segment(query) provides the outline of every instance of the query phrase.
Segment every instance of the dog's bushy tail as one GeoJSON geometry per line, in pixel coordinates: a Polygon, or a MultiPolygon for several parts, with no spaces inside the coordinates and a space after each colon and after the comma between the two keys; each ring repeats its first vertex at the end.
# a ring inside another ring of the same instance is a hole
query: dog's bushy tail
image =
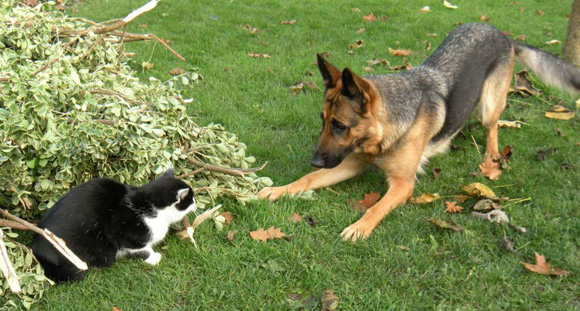
{"type": "Polygon", "coordinates": [[[513,40],[516,58],[519,62],[533,71],[540,79],[544,83],[574,94],[580,93],[580,68],[577,67],[547,52],[537,48],[514,41],[513,40]]]}

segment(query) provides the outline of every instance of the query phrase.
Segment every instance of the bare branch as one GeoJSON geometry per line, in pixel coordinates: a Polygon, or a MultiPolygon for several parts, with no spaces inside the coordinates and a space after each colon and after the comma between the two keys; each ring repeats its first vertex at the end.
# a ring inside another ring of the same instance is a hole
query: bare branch
{"type": "Polygon", "coordinates": [[[8,282],[10,288],[13,293],[17,293],[21,292],[20,281],[10,261],[4,241],[4,233],[0,228],[0,250],[1,254],[0,259],[0,268],[4,276],[8,282]]]}
{"type": "Polygon", "coordinates": [[[42,229],[24,220],[17,217],[2,209],[0,209],[0,214],[5,217],[20,224],[24,226],[29,230],[41,235],[45,238],[64,256],[72,263],[81,270],[87,270],[88,268],[87,264],[75,255],[66,245],[65,241],[61,239],[55,235],[47,229],[42,229]]]}
{"type": "Polygon", "coordinates": [[[249,169],[231,168],[227,168],[209,164],[204,163],[193,158],[189,156],[188,161],[196,166],[203,168],[207,171],[211,171],[230,175],[243,177],[246,174],[259,171],[263,169],[267,164],[269,162],[265,162],[262,166],[255,168],[249,169]]]}

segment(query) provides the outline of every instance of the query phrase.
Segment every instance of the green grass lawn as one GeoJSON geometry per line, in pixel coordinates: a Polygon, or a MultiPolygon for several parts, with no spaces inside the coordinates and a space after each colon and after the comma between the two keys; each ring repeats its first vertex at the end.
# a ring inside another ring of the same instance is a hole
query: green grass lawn
{"type": "MultiPolygon", "coordinates": [[[[523,119],[527,124],[521,129],[500,129],[500,145],[515,146],[509,169],[494,183],[477,174],[485,143],[483,130],[474,116],[453,143],[459,148],[432,160],[425,170],[442,169],[438,179],[429,173],[418,177],[414,196],[429,192],[449,196],[461,193],[460,186],[474,182],[486,183],[501,197],[532,199],[521,203],[506,202],[506,211],[514,223],[527,228],[526,234],[478,220],[468,214],[445,214],[444,199],[428,205],[404,204],[384,220],[368,239],[354,244],[341,242],[339,233],[361,216],[347,206],[347,199],[361,200],[366,192],[386,193],[386,183],[381,172],[370,170],[362,176],[316,193],[314,201],[285,198],[275,203],[260,201],[243,206],[233,201],[220,202],[235,218],[221,233],[206,223],[196,232],[199,249],[171,235],[160,250],[164,257],[158,267],[151,267],[139,260],[125,260],[104,271],[92,271],[82,283],[54,287],[36,308],[40,310],[111,310],[114,305],[124,310],[320,310],[320,296],[325,289],[332,289],[340,300],[338,310],[580,310],[580,149],[579,118],[568,121],[546,119],[543,112],[558,103],[575,110],[575,98],[537,84],[544,92],[540,100],[512,95],[502,119],[523,119]],[[551,277],[527,272],[519,262],[534,262],[534,252],[542,253],[553,266],[574,272],[568,277],[551,277]],[[247,232],[272,226],[280,227],[291,239],[260,242],[252,240],[247,232]],[[459,222],[467,230],[457,233],[442,231],[426,221],[432,217],[459,222]],[[316,227],[288,220],[294,212],[318,220],[316,227]],[[500,249],[503,236],[514,237],[516,251],[512,253],[500,249]],[[538,150],[555,147],[557,152],[542,162],[537,159],[538,150]],[[292,293],[316,300],[306,303],[290,299],[292,293]],[[224,239],[228,230],[239,230],[233,242],[224,239]]],[[[147,60],[155,66],[141,75],[167,79],[172,68],[198,68],[204,79],[185,94],[194,99],[188,111],[201,124],[220,123],[239,136],[259,162],[270,162],[260,175],[270,176],[277,185],[287,184],[313,170],[308,164],[320,130],[321,79],[315,64],[315,53],[329,52],[329,61],[341,68],[348,67],[362,75],[369,59],[385,58],[394,66],[405,64],[402,58],[389,55],[388,48],[413,50],[407,61],[414,66],[425,60],[458,23],[477,22],[486,14],[491,24],[515,36],[526,35],[526,43],[560,54],[563,44],[548,45],[544,42],[554,39],[564,42],[572,0],[521,0],[514,4],[501,0],[450,1],[460,9],[446,9],[440,1],[397,0],[387,1],[275,1],[271,0],[191,1],[166,0],[128,27],[130,32],[151,33],[171,41],[174,49],[188,60],[184,64],[161,46],[152,42],[128,44],[128,49],[137,53],[136,64],[147,60]],[[314,81],[320,88],[293,95],[288,87],[300,82],[314,81]],[[349,55],[346,48],[360,38],[366,45],[349,55]],[[249,58],[249,52],[269,54],[271,58],[249,58]],[[362,17],[373,12],[378,21],[366,22],[362,17]],[[431,6],[431,13],[418,13],[425,4],[431,6]],[[246,25],[258,28],[258,34],[251,34],[246,25]],[[295,19],[293,26],[279,23],[295,19]]],[[[143,0],[85,0],[67,14],[99,21],[122,17],[147,2],[143,0]]],[[[389,73],[389,66],[374,66],[374,73],[389,73]]],[[[463,204],[472,208],[473,200],[463,204]]]]}

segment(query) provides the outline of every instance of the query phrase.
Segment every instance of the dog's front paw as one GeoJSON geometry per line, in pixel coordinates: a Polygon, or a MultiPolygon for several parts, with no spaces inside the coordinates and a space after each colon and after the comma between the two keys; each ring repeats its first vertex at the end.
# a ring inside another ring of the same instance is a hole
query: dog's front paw
{"type": "Polygon", "coordinates": [[[144,260],[147,263],[154,266],[159,264],[160,261],[162,257],[163,256],[159,253],[155,252],[151,252],[148,258],[144,260]]]}
{"type": "Polygon", "coordinates": [[[361,220],[359,220],[343,230],[341,236],[343,241],[355,241],[358,239],[365,239],[370,236],[371,232],[373,231],[375,227],[361,220]]]}
{"type": "Polygon", "coordinates": [[[259,191],[257,195],[261,199],[268,199],[272,201],[276,201],[277,200],[283,195],[286,193],[286,187],[266,187],[259,191]]]}

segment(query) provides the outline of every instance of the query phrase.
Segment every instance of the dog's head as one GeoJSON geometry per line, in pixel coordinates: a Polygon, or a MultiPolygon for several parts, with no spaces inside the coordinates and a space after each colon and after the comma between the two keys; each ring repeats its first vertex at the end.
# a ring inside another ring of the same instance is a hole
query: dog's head
{"type": "Polygon", "coordinates": [[[318,66],[322,76],[325,87],[324,101],[321,115],[323,126],[315,152],[311,161],[312,166],[323,168],[331,168],[340,164],[345,157],[352,152],[361,152],[372,156],[379,152],[382,135],[381,128],[376,117],[380,102],[380,97],[371,82],[356,75],[348,67],[341,71],[318,54],[318,66]]]}

